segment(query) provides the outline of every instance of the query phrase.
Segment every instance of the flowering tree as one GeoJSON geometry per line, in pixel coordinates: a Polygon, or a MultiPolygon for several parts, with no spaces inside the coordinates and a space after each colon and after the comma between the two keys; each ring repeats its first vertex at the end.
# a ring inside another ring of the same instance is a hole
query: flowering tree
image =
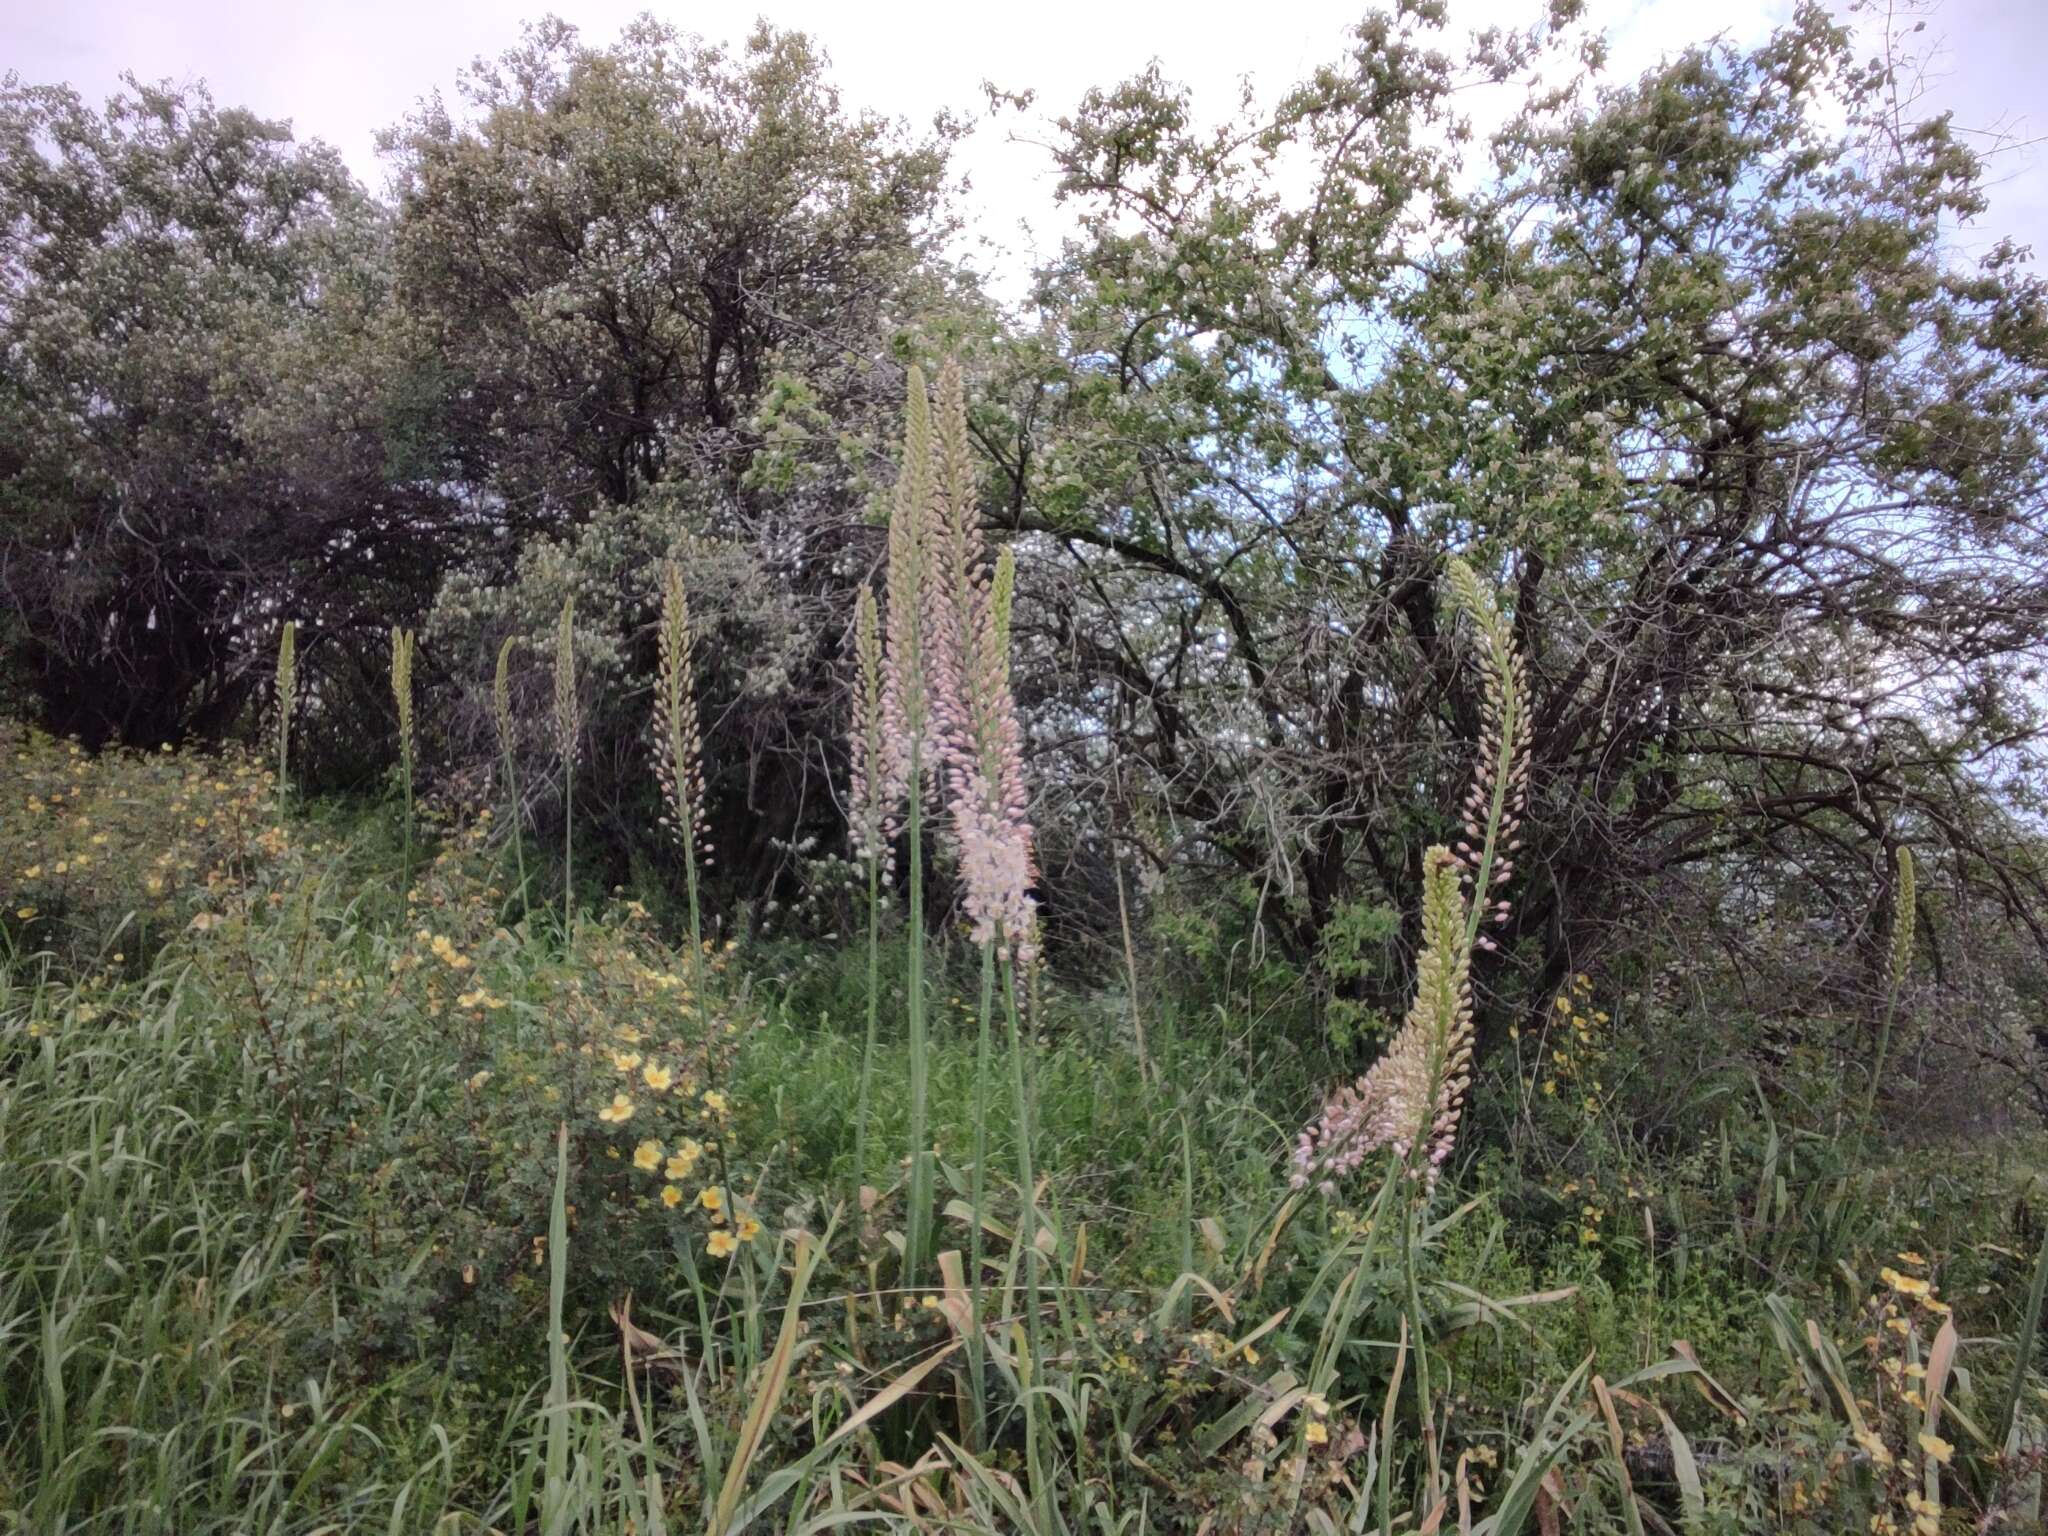
{"type": "Polygon", "coordinates": [[[1343,913],[1364,904],[1410,913],[1418,858],[1454,814],[1460,745],[1478,732],[1478,699],[1452,662],[1430,592],[1440,550],[1460,550],[1509,586],[1534,700],[1532,836],[1545,850],[1504,938],[1529,943],[1548,982],[1622,916],[1716,921],[1721,890],[1781,885],[1840,940],[1868,940],[1898,839],[1939,845],[1955,880],[2042,934],[2045,881],[2011,812],[2039,793],[2037,677],[2048,623],[2038,578],[2048,526],[2048,313],[2042,285],[2008,247],[1965,264],[1946,233],[1981,208],[1980,165],[1945,122],[1901,123],[1886,72],[1852,62],[1846,36],[1811,6],[1756,52],[1697,48],[1633,83],[1595,92],[1583,79],[1536,99],[1492,140],[1492,178],[1456,180],[1442,122],[1455,85],[1523,62],[1546,40],[1493,41],[1461,67],[1414,17],[1366,22],[1355,55],[1317,74],[1270,117],[1198,134],[1187,99],[1152,74],[1086,98],[1059,148],[1063,192],[1082,208],[1087,237],[1042,276],[1042,328],[1010,349],[978,426],[1003,479],[992,516],[1047,556],[1021,642],[1039,659],[1023,689],[1070,760],[1046,780],[1118,790],[1136,807],[1116,830],[1159,869],[1243,876],[1268,931],[1311,958],[1343,913]],[[1416,822],[1415,785],[1435,785],[1438,822],[1416,822]]]}

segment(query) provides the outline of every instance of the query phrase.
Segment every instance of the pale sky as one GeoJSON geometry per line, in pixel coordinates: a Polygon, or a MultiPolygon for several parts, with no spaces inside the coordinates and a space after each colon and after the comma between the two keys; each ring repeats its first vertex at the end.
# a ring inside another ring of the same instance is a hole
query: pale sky
{"type": "MultiPolygon", "coordinates": [[[[958,162],[975,183],[966,209],[975,230],[1010,252],[1007,288],[1037,248],[1055,245],[1064,223],[1053,213],[1044,151],[1017,138],[1072,106],[1090,85],[1115,83],[1157,57],[1168,76],[1192,86],[1198,110],[1226,111],[1243,76],[1267,99],[1343,50],[1345,29],[1365,10],[1365,0],[1284,0],[1209,10],[1165,0],[1040,0],[1024,6],[974,7],[920,0],[880,7],[832,0],[758,0],[742,5],[636,0],[321,0],[0,0],[0,67],[35,83],[69,82],[94,101],[114,90],[124,68],[147,79],[206,80],[217,99],[291,120],[298,135],[332,142],[371,188],[385,184],[372,139],[437,87],[452,100],[460,69],[517,41],[521,23],[551,9],[577,24],[587,42],[608,43],[641,10],[708,38],[739,41],[756,13],[822,41],[847,101],[922,122],[942,106],[982,119],[981,80],[1039,93],[1033,116],[979,128],[958,162]]],[[[2037,62],[2048,53],[2048,5],[2041,0],[1951,0],[1931,13],[1923,39],[1937,42],[1929,102],[1955,111],[1958,125],[2028,138],[2048,133],[2037,62]]],[[[1609,79],[1630,76],[1665,53],[1719,32],[1738,44],[1754,43],[1790,14],[1793,0],[1589,0],[1589,17],[1613,42],[1609,79]]],[[[2048,144],[2006,153],[1993,162],[1992,212],[1960,242],[1975,250],[2008,233],[2048,256],[2048,144]]],[[[1540,0],[1450,0],[1454,31],[1523,22],[1540,10],[1540,0]]]]}

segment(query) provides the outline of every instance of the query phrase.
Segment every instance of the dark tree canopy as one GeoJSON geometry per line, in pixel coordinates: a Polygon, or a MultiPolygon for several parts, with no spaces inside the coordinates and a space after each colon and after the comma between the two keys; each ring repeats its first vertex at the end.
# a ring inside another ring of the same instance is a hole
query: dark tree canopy
{"type": "Polygon", "coordinates": [[[66,89],[25,87],[10,78],[0,96],[0,564],[6,670],[56,730],[147,745],[234,729],[267,674],[279,615],[295,614],[320,637],[308,661],[366,645],[438,580],[450,518],[430,425],[435,407],[390,340],[384,218],[325,146],[295,144],[286,126],[215,106],[206,93],[138,83],[96,113],[66,89]]]}

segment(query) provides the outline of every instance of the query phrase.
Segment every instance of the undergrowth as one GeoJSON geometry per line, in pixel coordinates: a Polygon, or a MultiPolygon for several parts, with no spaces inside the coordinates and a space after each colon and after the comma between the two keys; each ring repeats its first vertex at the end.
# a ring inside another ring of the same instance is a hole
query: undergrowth
{"type": "Polygon", "coordinates": [[[1260,1055],[1257,1035],[1225,1009],[1182,1007],[1141,1065],[1116,1011],[1043,979],[1027,1045],[1039,1277],[1027,1287],[1013,1102],[997,1093],[977,1124],[976,953],[935,943],[925,1079],[935,1261],[903,1287],[911,1065],[901,1047],[901,963],[880,968],[882,1049],[865,1050],[865,954],[666,938],[631,899],[563,923],[481,811],[421,801],[411,888],[389,816],[308,804],[280,819],[272,770],[232,755],[86,754],[10,727],[0,1011],[0,1530],[645,1532],[688,1529],[1645,1531],[2030,1530],[2039,1522],[2043,1388],[2029,1358],[2041,1300],[2041,1148],[2031,1140],[1893,1152],[1737,1072],[1698,1085],[1683,1123],[1646,1136],[1630,1099],[1626,1007],[1586,977],[1559,992],[1563,1044],[1499,1053],[1474,1089],[1486,1120],[1409,1223],[1369,1183],[1293,1206],[1284,1148],[1314,1099],[1314,1064],[1260,1055]],[[873,1152],[857,1178],[853,1107],[867,1072],[873,1152]],[[965,1267],[978,1225],[984,1268],[977,1291],[965,1267]],[[985,1350],[976,1398],[969,1335],[985,1350]]]}

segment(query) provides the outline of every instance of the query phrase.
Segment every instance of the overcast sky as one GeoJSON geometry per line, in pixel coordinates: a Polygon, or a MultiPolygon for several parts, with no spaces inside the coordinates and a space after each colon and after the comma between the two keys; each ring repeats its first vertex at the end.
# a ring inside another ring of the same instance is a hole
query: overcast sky
{"type": "MultiPolygon", "coordinates": [[[[292,120],[298,135],[332,142],[373,189],[385,183],[372,138],[435,88],[450,96],[461,68],[516,41],[522,21],[551,9],[579,25],[587,42],[608,42],[641,10],[714,39],[739,40],[754,13],[815,35],[831,54],[834,75],[849,102],[922,121],[940,107],[978,114],[981,81],[1038,92],[1038,117],[1067,111],[1088,86],[1118,81],[1155,57],[1203,103],[1228,104],[1242,75],[1268,97],[1337,54],[1366,0],[1277,0],[1210,10],[1168,0],[1040,0],[1024,6],[973,7],[916,0],[883,6],[836,0],[758,0],[753,6],[616,0],[498,3],[482,0],[94,0],[0,0],[0,65],[35,83],[68,81],[94,100],[114,90],[124,69],[150,79],[206,80],[217,99],[292,120]]],[[[2041,0],[1946,0],[1920,40],[1936,42],[1930,103],[1955,110],[1959,126],[2026,139],[2048,132],[2038,61],[2048,54],[2048,4],[2041,0]]],[[[975,185],[969,208],[977,229],[1020,258],[1057,237],[1042,151],[1028,142],[1031,118],[980,128],[961,158],[975,185]]],[[[1633,74],[1667,52],[1717,33],[1751,44],[1791,14],[1793,0],[1590,0],[1589,15],[1613,41],[1610,77],[1633,74]]],[[[2004,153],[1993,161],[1992,212],[1962,243],[1977,249],[2008,233],[2048,257],[2048,144],[2004,153]]],[[[1522,22],[1538,10],[1538,0],[1450,0],[1456,29],[1522,22]]]]}

